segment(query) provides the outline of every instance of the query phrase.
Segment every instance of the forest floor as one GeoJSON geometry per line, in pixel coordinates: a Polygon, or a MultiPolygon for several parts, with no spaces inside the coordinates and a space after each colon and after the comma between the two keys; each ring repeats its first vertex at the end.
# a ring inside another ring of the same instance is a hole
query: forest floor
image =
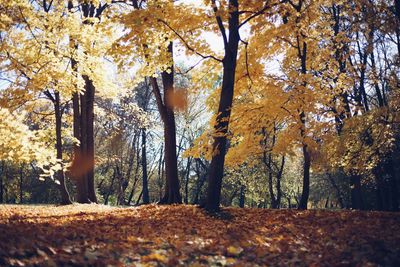
{"type": "Polygon", "coordinates": [[[150,205],[132,208],[121,208],[98,205],[74,205],[58,206],[0,205],[0,266],[180,266],[378,266],[400,266],[400,214],[384,212],[336,211],[316,210],[307,211],[225,208],[221,217],[210,216],[198,207],[189,205],[171,206],[162,206],[150,205]]]}

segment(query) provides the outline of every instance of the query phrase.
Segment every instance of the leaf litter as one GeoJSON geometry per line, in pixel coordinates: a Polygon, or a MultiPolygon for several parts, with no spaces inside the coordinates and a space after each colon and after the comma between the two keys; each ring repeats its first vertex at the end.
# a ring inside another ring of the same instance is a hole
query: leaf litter
{"type": "Polygon", "coordinates": [[[125,208],[91,204],[75,204],[66,206],[58,206],[0,205],[0,266],[178,266],[400,266],[400,214],[385,212],[308,210],[310,211],[224,208],[223,212],[230,216],[211,216],[198,207],[190,205],[179,205],[163,206],[153,205],[125,208]]]}

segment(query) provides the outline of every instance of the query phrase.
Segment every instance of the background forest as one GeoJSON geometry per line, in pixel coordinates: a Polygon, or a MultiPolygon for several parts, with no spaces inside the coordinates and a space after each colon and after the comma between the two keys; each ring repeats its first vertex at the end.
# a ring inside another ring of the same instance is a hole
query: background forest
{"type": "Polygon", "coordinates": [[[155,202],[200,204],[210,211],[217,211],[220,205],[265,208],[309,208],[398,210],[400,179],[400,0],[266,0],[206,0],[202,1],[182,0],[79,0],[0,0],[0,203],[102,203],[112,205],[137,205],[155,202]]]}

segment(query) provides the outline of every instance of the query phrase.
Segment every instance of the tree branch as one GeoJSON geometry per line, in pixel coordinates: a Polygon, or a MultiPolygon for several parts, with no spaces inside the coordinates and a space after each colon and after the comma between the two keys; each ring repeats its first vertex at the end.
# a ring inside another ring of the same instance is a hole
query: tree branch
{"type": "MultiPolygon", "coordinates": [[[[267,0],[263,8],[247,18],[241,23],[239,24],[238,28],[240,28],[251,20],[255,18],[260,15],[264,14],[265,11],[270,8],[279,4],[285,3],[288,0],[283,0],[280,2],[276,3],[272,5],[268,5],[269,0],[268,2],[267,0]]],[[[240,11],[239,14],[241,14],[240,11]]],[[[244,13],[243,11],[242,13],[244,13]]],[[[246,13],[248,13],[247,11],[246,13]]]]}
{"type": "Polygon", "coordinates": [[[194,48],[190,46],[182,36],[175,30],[165,21],[161,19],[157,19],[161,22],[171,30],[182,42],[186,47],[186,48],[204,59],[208,59],[210,58],[215,60],[219,62],[222,62],[222,60],[214,56],[210,55],[204,55],[195,50],[194,48]]]}
{"type": "Polygon", "coordinates": [[[163,120],[164,120],[164,116],[166,113],[166,107],[164,103],[163,102],[159,86],[158,85],[157,79],[154,77],[150,77],[150,79],[152,86],[153,92],[155,96],[157,105],[159,108],[160,114],[163,120]]]}
{"type": "Polygon", "coordinates": [[[216,1],[214,0],[212,0],[212,4],[213,10],[216,16],[217,23],[222,35],[224,43],[224,47],[227,48],[228,42],[225,27],[223,25],[222,19],[220,15],[216,15],[218,14],[218,9],[216,5],[216,1]]]}

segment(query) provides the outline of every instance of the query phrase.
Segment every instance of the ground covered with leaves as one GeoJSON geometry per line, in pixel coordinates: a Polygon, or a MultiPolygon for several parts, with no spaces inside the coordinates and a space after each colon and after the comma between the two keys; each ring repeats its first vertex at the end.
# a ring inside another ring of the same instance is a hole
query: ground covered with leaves
{"type": "Polygon", "coordinates": [[[220,216],[211,216],[198,207],[189,205],[167,206],[150,205],[133,208],[115,208],[99,205],[37,206],[2,205],[0,209],[0,266],[94,266],[273,266],[286,266],[290,265],[303,266],[400,266],[400,215],[395,213],[346,211],[329,211],[315,210],[305,211],[225,208],[220,216]]]}

